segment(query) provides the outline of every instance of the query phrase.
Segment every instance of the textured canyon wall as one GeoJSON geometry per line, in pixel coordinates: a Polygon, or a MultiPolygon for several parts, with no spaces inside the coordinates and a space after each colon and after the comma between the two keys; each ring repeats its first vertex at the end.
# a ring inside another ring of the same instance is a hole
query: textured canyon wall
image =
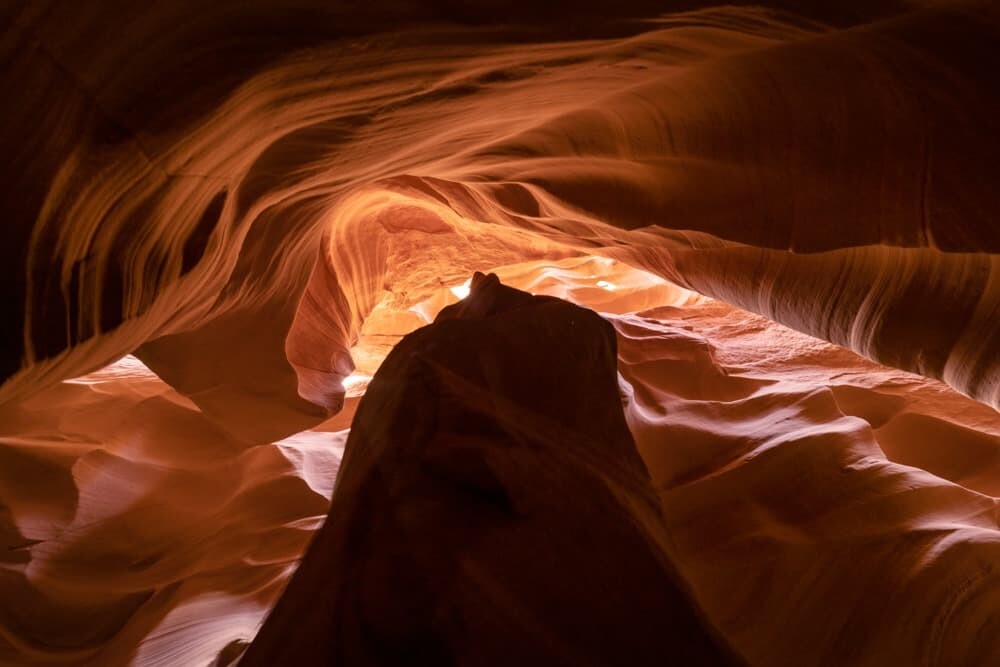
{"type": "Polygon", "coordinates": [[[374,373],[392,345],[453,302],[474,270],[492,270],[526,290],[555,294],[602,311],[617,329],[619,384],[627,423],[659,499],[668,560],[713,628],[752,664],[988,664],[996,652],[998,446],[1000,391],[1000,236],[996,157],[1000,152],[1000,88],[992,63],[1000,22],[990,2],[774,2],[763,8],[635,1],[509,8],[499,1],[345,5],[315,1],[38,2],[0,4],[0,85],[6,93],[0,130],[0,268],[0,538],[0,609],[0,661],[21,664],[197,664],[238,655],[274,602],[325,514],[358,395],[345,396],[344,379],[374,373]]]}
{"type": "Polygon", "coordinates": [[[399,6],[380,14],[326,8],[327,3],[215,3],[210,10],[178,2],[147,7],[45,2],[5,9],[3,87],[11,93],[4,129],[5,331],[3,401],[19,400],[60,379],[94,369],[131,350],[238,438],[256,442],[297,431],[338,407],[351,344],[370,309],[390,292],[404,309],[448,281],[513,260],[595,253],[621,260],[898,367],[938,378],[990,405],[997,405],[1000,358],[996,168],[999,90],[988,58],[998,35],[997,14],[988,4],[846,6],[832,14],[802,5],[804,17],[757,9],[715,9],[638,21],[650,8],[626,3],[614,10],[587,6],[569,23],[558,11],[399,6]]]}
{"type": "MultiPolygon", "coordinates": [[[[754,665],[989,664],[998,649],[995,608],[1000,590],[996,501],[1000,488],[1000,421],[995,410],[918,376],[867,362],[851,353],[717,301],[672,295],[669,286],[590,258],[508,266],[497,272],[524,289],[592,304],[617,331],[619,390],[587,410],[613,415],[619,404],[660,503],[665,553],[710,623],[736,651],[754,665]]],[[[250,446],[229,433],[131,356],[98,372],[56,385],[0,412],[0,584],[0,664],[173,665],[225,664],[244,650],[292,574],[310,539],[323,524],[363,383],[353,376],[343,411],[317,427],[274,442],[250,446]]],[[[369,374],[406,331],[378,306],[352,354],[369,374]]],[[[444,288],[421,306],[432,320],[441,307],[457,303],[456,295],[444,288]]],[[[611,462],[603,455],[589,472],[595,485],[615,483],[600,469],[611,462]]],[[[498,366],[529,376],[549,373],[508,359],[498,366]]],[[[401,441],[411,442],[406,418],[394,422],[401,441]]],[[[516,355],[531,354],[512,332],[516,355]]],[[[561,451],[554,441],[540,444],[555,456],[561,451]]],[[[577,497],[554,503],[578,507],[577,497]]]]}

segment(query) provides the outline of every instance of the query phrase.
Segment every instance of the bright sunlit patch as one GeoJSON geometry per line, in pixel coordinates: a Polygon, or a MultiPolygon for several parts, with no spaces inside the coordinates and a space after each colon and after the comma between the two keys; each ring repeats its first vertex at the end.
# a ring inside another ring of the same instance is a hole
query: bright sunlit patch
{"type": "Polygon", "coordinates": [[[599,287],[608,291],[613,291],[617,289],[617,286],[614,284],[605,280],[600,280],[595,284],[599,287]]]}
{"type": "Polygon", "coordinates": [[[470,293],[471,289],[469,280],[462,284],[462,285],[451,287],[450,290],[458,299],[463,299],[467,297],[470,293]]]}
{"type": "Polygon", "coordinates": [[[345,391],[345,396],[349,397],[360,396],[364,394],[367,387],[373,376],[361,373],[354,373],[343,378],[342,385],[345,391]]]}
{"type": "Polygon", "coordinates": [[[141,379],[150,379],[159,380],[158,376],[135,356],[129,354],[100,369],[84,375],[64,380],[65,383],[76,384],[97,384],[110,381],[130,379],[134,380],[141,379]]]}

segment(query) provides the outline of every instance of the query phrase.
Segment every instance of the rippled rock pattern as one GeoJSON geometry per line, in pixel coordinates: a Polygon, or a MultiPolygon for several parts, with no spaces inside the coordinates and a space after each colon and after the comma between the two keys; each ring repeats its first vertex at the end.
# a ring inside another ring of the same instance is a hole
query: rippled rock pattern
{"type": "Polygon", "coordinates": [[[800,16],[759,9],[723,8],[637,21],[650,7],[625,1],[610,9],[587,5],[569,24],[559,11],[501,10],[489,2],[449,16],[447,9],[402,4],[352,13],[324,2],[274,3],[159,3],[152,8],[56,2],[11,7],[6,13],[4,90],[16,91],[0,140],[6,160],[3,199],[6,216],[6,375],[22,367],[0,396],[14,399],[64,377],[80,375],[133,350],[205,411],[247,439],[292,432],[317,419],[313,404],[336,410],[339,380],[350,371],[346,353],[360,324],[385,290],[412,304],[447,280],[461,280],[475,270],[577,251],[613,257],[892,365],[939,379],[995,407],[1000,404],[1000,303],[995,155],[1000,154],[1000,91],[990,59],[1000,28],[991,3],[846,6],[834,17],[803,4],[800,16]],[[255,404],[253,424],[240,406],[255,404]],[[440,27],[410,28],[425,20],[440,27]]]}
{"type": "Polygon", "coordinates": [[[367,382],[398,341],[458,301],[474,271],[495,272],[506,285],[592,307],[618,331],[618,370],[628,426],[659,496],[669,559],[706,624],[750,664],[991,664],[996,662],[998,444],[1000,395],[1000,87],[993,59],[1000,36],[1000,11],[989,0],[766,1],[714,7],[693,2],[514,3],[484,0],[344,4],[318,0],[175,0],[147,3],[36,0],[0,4],[0,85],[5,92],[0,130],[0,269],[0,664],[203,664],[242,653],[325,515],[347,432],[367,382]]]}

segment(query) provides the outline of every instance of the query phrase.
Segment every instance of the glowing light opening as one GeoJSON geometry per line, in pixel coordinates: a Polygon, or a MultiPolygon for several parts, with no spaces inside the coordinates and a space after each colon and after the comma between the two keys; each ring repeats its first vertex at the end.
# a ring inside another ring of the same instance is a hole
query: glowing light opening
{"type": "Polygon", "coordinates": [[[342,380],[342,385],[345,391],[345,395],[348,397],[360,396],[364,394],[370,381],[372,380],[372,376],[361,373],[353,373],[342,380]]]}
{"type": "Polygon", "coordinates": [[[450,290],[459,300],[466,298],[469,294],[471,290],[471,282],[472,281],[468,280],[461,285],[451,287],[450,290]]]}

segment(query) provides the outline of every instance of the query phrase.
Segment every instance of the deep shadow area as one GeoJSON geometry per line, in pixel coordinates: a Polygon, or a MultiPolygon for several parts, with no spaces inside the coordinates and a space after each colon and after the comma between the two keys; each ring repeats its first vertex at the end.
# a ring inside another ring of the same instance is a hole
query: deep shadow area
{"type": "Polygon", "coordinates": [[[286,590],[240,665],[498,665],[724,665],[741,663],[706,623],[666,555],[661,510],[622,413],[616,373],[616,340],[613,328],[595,313],[555,298],[535,296],[501,285],[496,277],[477,274],[468,298],[442,311],[434,323],[407,335],[390,353],[362,399],[350,434],[328,517],[286,590]]]}

